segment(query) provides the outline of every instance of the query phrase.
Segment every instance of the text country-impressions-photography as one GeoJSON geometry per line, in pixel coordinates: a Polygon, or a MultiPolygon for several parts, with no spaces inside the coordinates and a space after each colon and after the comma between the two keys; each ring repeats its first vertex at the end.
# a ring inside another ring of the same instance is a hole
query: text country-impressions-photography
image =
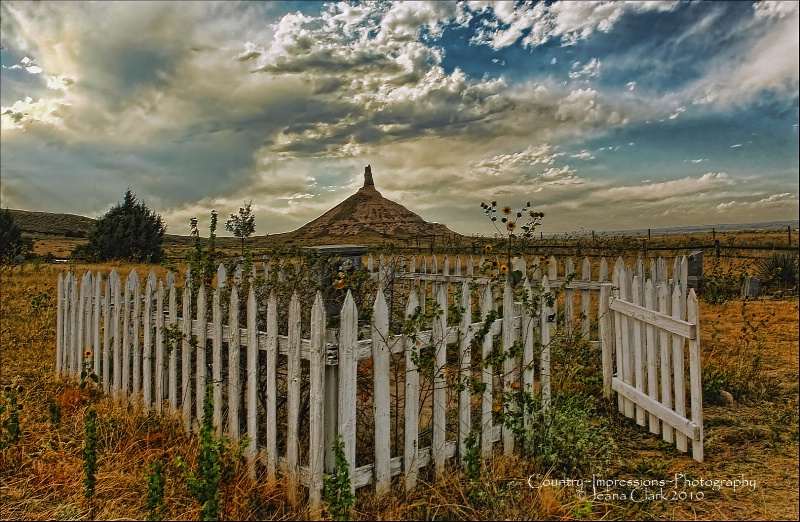
{"type": "Polygon", "coordinates": [[[722,479],[695,478],[686,473],[676,473],[672,479],[633,479],[603,478],[593,474],[590,479],[567,479],[541,478],[538,474],[530,476],[527,481],[529,488],[538,489],[543,487],[564,488],[573,488],[577,498],[583,499],[589,497],[593,500],[606,501],[624,501],[641,502],[664,501],[703,501],[707,490],[718,492],[725,488],[731,488],[734,492],[746,488],[754,492],[758,484],[754,480],[750,480],[743,474],[736,478],[722,479]],[[586,490],[591,485],[591,491],[586,490]]]}

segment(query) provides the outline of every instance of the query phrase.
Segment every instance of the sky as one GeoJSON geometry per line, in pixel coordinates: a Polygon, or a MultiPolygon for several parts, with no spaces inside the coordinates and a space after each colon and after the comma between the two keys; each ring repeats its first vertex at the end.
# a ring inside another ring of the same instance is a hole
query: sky
{"type": "Polygon", "coordinates": [[[211,208],[224,218],[251,200],[258,235],[290,231],[314,219],[359,189],[368,163],[380,193],[426,218],[466,235],[495,232],[480,206],[483,201],[543,211],[543,233],[615,230],[798,219],[799,4],[795,2],[377,2],[4,2],[0,3],[1,74],[0,197],[2,207],[99,217],[122,199],[127,187],[164,219],[168,233],[188,235],[190,216],[207,228],[211,208]]]}

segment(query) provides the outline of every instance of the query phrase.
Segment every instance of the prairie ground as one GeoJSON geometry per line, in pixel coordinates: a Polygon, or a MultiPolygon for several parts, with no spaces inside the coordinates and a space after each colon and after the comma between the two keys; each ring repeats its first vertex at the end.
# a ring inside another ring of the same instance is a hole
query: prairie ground
{"type": "MultiPolygon", "coordinates": [[[[606,424],[614,445],[608,456],[608,465],[596,479],[678,480],[661,498],[639,489],[630,499],[631,488],[616,488],[626,499],[598,497],[569,483],[550,485],[544,478],[592,479],[582,475],[547,473],[535,457],[495,455],[478,477],[453,468],[438,482],[424,481],[412,492],[404,493],[401,480],[395,480],[392,494],[380,500],[373,498],[369,487],[358,491],[353,517],[362,519],[695,519],[798,520],[798,508],[798,298],[770,299],[751,301],[731,300],[715,306],[701,300],[701,342],[705,377],[733,396],[733,402],[707,400],[704,407],[705,461],[699,464],[616,412],[614,407],[598,398],[593,422],[606,424]],[[734,489],[732,480],[748,481],[734,489]]],[[[148,515],[145,466],[157,456],[165,463],[164,519],[198,519],[199,507],[190,495],[174,460],[181,454],[191,465],[197,461],[198,443],[172,419],[123,407],[78,383],[55,375],[56,278],[65,265],[31,264],[0,268],[0,384],[6,397],[15,393],[21,434],[19,440],[4,444],[0,456],[0,519],[64,520],[97,519],[143,519],[148,515]],[[96,493],[91,502],[84,497],[84,413],[89,402],[97,405],[99,449],[96,493]]],[[[306,509],[289,505],[282,483],[250,482],[243,467],[223,489],[224,517],[232,519],[307,519],[306,509]]],[[[127,272],[135,266],[141,273],[142,265],[90,265],[91,270],[127,272]]],[[[75,265],[76,274],[84,272],[89,266],[75,265]]],[[[7,410],[0,415],[5,422],[10,416],[7,410]]],[[[6,424],[0,437],[8,437],[6,424]]],[[[155,267],[162,277],[165,268],[155,267]]]]}

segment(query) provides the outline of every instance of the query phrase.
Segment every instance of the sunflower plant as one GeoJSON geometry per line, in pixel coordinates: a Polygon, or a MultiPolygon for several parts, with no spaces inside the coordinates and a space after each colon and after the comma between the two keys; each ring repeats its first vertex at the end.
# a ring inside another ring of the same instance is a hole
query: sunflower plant
{"type": "MultiPolygon", "coordinates": [[[[506,261],[503,265],[496,262],[490,262],[490,266],[485,267],[490,275],[494,275],[493,270],[497,270],[497,275],[509,279],[513,277],[513,273],[510,269],[513,243],[515,238],[525,239],[532,237],[536,229],[541,223],[544,216],[543,212],[532,210],[530,200],[521,209],[515,212],[510,205],[500,207],[495,199],[488,204],[482,201],[481,206],[485,215],[489,218],[499,235],[506,237],[506,261]]],[[[487,244],[484,249],[487,254],[492,254],[495,245],[487,244]]]]}

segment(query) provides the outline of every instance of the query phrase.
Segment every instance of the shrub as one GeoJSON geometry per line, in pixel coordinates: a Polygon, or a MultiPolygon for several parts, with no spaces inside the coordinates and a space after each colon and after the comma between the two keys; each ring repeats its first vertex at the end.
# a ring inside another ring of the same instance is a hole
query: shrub
{"type": "Polygon", "coordinates": [[[166,227],[159,216],[147,207],[143,202],[139,202],[129,187],[124,196],[123,202],[113,207],[97,221],[89,236],[88,244],[80,246],[73,251],[75,257],[86,257],[102,261],[114,259],[159,263],[163,254],[162,244],[166,227]]]}
{"type": "Polygon", "coordinates": [[[551,406],[546,413],[542,413],[541,404],[538,400],[534,401],[531,426],[524,438],[524,451],[535,457],[541,470],[551,470],[557,475],[569,476],[579,474],[603,473],[610,465],[615,446],[607,427],[604,423],[596,424],[592,419],[595,408],[592,402],[593,397],[581,393],[558,391],[553,394],[551,406]]]}
{"type": "Polygon", "coordinates": [[[0,262],[6,262],[12,260],[16,257],[27,253],[31,247],[31,243],[29,239],[22,237],[21,229],[16,225],[9,209],[0,209],[0,262]]]}
{"type": "Polygon", "coordinates": [[[798,257],[796,254],[787,252],[777,252],[766,258],[759,260],[756,265],[756,275],[765,287],[776,289],[795,289],[798,285],[798,257]]]}

